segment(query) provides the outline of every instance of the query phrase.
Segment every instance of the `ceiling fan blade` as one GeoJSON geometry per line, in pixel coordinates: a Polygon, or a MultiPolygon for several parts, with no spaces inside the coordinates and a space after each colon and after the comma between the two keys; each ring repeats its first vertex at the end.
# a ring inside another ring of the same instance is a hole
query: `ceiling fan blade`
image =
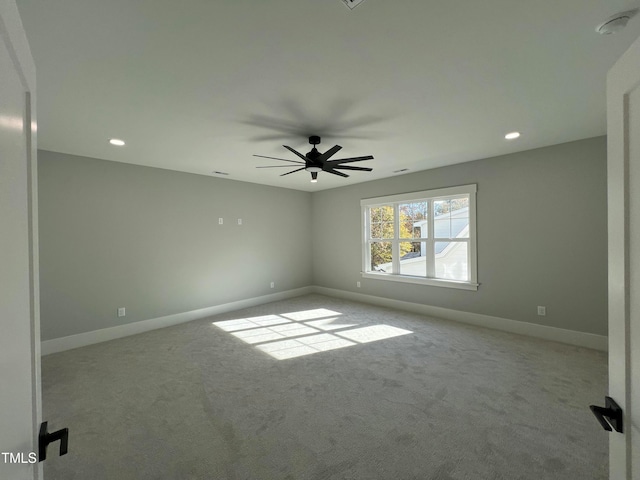
{"type": "Polygon", "coordinates": [[[327,160],[336,153],[343,148],[339,145],[335,145],[335,146],[321,154],[316,160],[318,162],[323,162],[327,160]]]}
{"type": "Polygon", "coordinates": [[[298,171],[303,170],[306,168],[304,167],[297,169],[286,173],[279,176],[285,176],[298,171]]]}
{"type": "Polygon", "coordinates": [[[283,147],[287,149],[302,159],[306,161],[305,162],[308,160],[306,156],[298,152],[289,146],[283,145],[283,147]]]}
{"type": "Polygon", "coordinates": [[[337,166],[332,166],[333,169],[342,169],[356,171],[371,171],[374,169],[366,167],[361,167],[345,166],[335,165],[337,166]]]}
{"type": "Polygon", "coordinates": [[[274,166],[258,166],[255,168],[292,168],[292,166],[288,165],[278,165],[274,166]]]}
{"type": "Polygon", "coordinates": [[[283,159],[275,157],[264,156],[260,155],[254,155],[252,156],[263,158],[272,159],[289,162],[295,163],[302,164],[303,162],[292,160],[283,159]]]}
{"type": "Polygon", "coordinates": [[[343,177],[349,177],[349,175],[330,169],[328,170],[324,170],[328,173],[329,173],[343,177]]]}
{"type": "Polygon", "coordinates": [[[374,157],[370,155],[369,156],[355,157],[343,159],[329,161],[325,163],[333,166],[342,163],[346,163],[370,160],[374,159],[374,157]]]}

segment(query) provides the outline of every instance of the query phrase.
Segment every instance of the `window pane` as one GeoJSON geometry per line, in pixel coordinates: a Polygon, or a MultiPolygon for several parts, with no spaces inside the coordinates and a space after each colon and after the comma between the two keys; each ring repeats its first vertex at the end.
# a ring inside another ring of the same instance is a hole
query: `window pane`
{"type": "Polygon", "coordinates": [[[392,273],[392,246],[391,242],[372,242],[370,245],[370,271],[375,271],[387,273],[392,273]]]}
{"type": "Polygon", "coordinates": [[[406,212],[402,210],[403,205],[401,204],[399,213],[400,217],[399,232],[400,238],[413,238],[414,236],[413,220],[411,216],[409,216],[406,212]]]}
{"type": "Polygon", "coordinates": [[[428,228],[427,221],[428,213],[426,201],[420,201],[418,202],[404,203],[399,205],[400,219],[400,238],[426,238],[428,235],[428,228]]]}
{"type": "Polygon", "coordinates": [[[452,199],[450,203],[451,209],[451,238],[469,238],[469,197],[452,199]]]}
{"type": "Polygon", "coordinates": [[[388,206],[374,207],[370,208],[370,238],[394,238],[394,224],[393,226],[394,214],[393,207],[389,205],[388,206]]]}
{"type": "Polygon", "coordinates": [[[379,207],[374,207],[370,208],[370,214],[371,222],[380,222],[381,220],[381,208],[379,207]]]}
{"type": "Polygon", "coordinates": [[[451,238],[451,221],[450,200],[439,200],[434,202],[434,237],[439,238],[451,238]]]}
{"type": "Polygon", "coordinates": [[[380,221],[385,222],[391,222],[392,224],[394,217],[394,213],[393,206],[391,205],[385,205],[380,207],[379,206],[380,212],[380,221]]]}
{"type": "Polygon", "coordinates": [[[465,281],[469,281],[468,268],[468,242],[453,242],[435,242],[435,262],[436,278],[465,281]]]}
{"type": "Polygon", "coordinates": [[[426,247],[425,242],[400,242],[400,274],[403,275],[426,277],[426,247]]]}
{"type": "Polygon", "coordinates": [[[382,238],[382,225],[379,221],[375,223],[371,223],[370,238],[382,238]]]}

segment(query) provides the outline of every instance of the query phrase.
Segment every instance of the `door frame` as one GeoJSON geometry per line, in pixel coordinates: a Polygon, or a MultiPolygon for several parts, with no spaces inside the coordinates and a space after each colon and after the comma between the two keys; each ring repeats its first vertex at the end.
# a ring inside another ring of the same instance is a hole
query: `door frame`
{"type": "MultiPolygon", "coordinates": [[[[37,130],[36,107],[36,70],[27,39],[15,0],[0,0],[0,40],[5,44],[21,82],[25,94],[24,131],[26,140],[27,180],[29,263],[29,293],[30,351],[32,392],[30,402],[33,429],[32,434],[33,451],[37,452],[39,427],[42,417],[41,404],[40,331],[39,284],[37,169],[37,130]]],[[[34,480],[39,480],[43,478],[42,463],[36,463],[32,469],[34,480]]]]}
{"type": "Polygon", "coordinates": [[[637,267],[631,263],[638,253],[638,246],[632,242],[633,232],[638,230],[637,218],[632,225],[630,209],[632,202],[637,202],[638,178],[638,152],[633,152],[636,158],[631,158],[631,142],[629,93],[640,88],[640,37],[631,46],[618,60],[608,73],[607,80],[607,138],[608,253],[608,292],[609,396],[615,399],[624,412],[623,423],[625,431],[621,434],[612,431],[609,437],[609,474],[611,479],[631,479],[633,474],[638,474],[639,465],[632,465],[633,456],[631,427],[632,423],[632,360],[633,350],[640,351],[640,346],[632,337],[632,328],[640,328],[637,313],[632,317],[632,305],[638,301],[632,292],[631,281],[633,276],[638,277],[637,267]],[[633,167],[635,178],[629,173],[633,167]],[[632,193],[632,181],[635,188],[632,193]]]}

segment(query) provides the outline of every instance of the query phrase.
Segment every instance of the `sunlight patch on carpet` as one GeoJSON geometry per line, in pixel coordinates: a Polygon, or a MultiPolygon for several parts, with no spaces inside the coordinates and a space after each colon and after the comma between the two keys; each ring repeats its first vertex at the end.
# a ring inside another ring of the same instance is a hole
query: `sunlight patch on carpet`
{"type": "Polygon", "coordinates": [[[281,314],[281,316],[292,320],[301,321],[310,320],[334,316],[342,314],[328,309],[321,308],[319,309],[314,309],[302,311],[281,314]]]}
{"type": "Polygon", "coordinates": [[[261,316],[242,319],[223,321],[215,323],[218,327],[228,332],[253,328],[270,325],[288,323],[290,321],[277,315],[267,315],[265,316],[261,316]]]}
{"type": "Polygon", "coordinates": [[[414,332],[384,324],[359,327],[357,323],[345,322],[340,319],[341,313],[326,309],[315,309],[276,315],[269,315],[240,319],[212,322],[215,326],[266,353],[275,359],[282,360],[383,340],[413,333],[414,332]]]}
{"type": "Polygon", "coordinates": [[[327,331],[357,326],[357,324],[351,323],[342,323],[339,318],[330,318],[305,322],[307,325],[327,331]]]}
{"type": "Polygon", "coordinates": [[[346,331],[340,333],[340,335],[347,338],[360,343],[366,343],[395,337],[412,333],[414,332],[387,325],[374,325],[346,331]]]}

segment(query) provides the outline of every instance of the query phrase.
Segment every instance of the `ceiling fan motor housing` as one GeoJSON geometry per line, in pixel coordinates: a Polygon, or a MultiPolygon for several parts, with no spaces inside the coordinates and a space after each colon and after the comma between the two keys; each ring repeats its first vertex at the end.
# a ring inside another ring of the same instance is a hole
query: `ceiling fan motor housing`
{"type": "Polygon", "coordinates": [[[316,149],[315,145],[321,143],[321,137],[316,135],[309,136],[309,143],[315,146],[306,155],[307,159],[306,162],[306,166],[305,170],[311,172],[317,172],[322,171],[322,164],[315,161],[322,154],[316,149]]]}
{"type": "Polygon", "coordinates": [[[314,146],[311,151],[309,151],[306,155],[307,159],[314,161],[316,158],[320,156],[320,153],[314,146]]]}
{"type": "Polygon", "coordinates": [[[310,172],[317,172],[322,171],[322,164],[315,160],[321,155],[319,151],[314,146],[311,151],[306,154],[307,159],[305,169],[310,172]]]}

